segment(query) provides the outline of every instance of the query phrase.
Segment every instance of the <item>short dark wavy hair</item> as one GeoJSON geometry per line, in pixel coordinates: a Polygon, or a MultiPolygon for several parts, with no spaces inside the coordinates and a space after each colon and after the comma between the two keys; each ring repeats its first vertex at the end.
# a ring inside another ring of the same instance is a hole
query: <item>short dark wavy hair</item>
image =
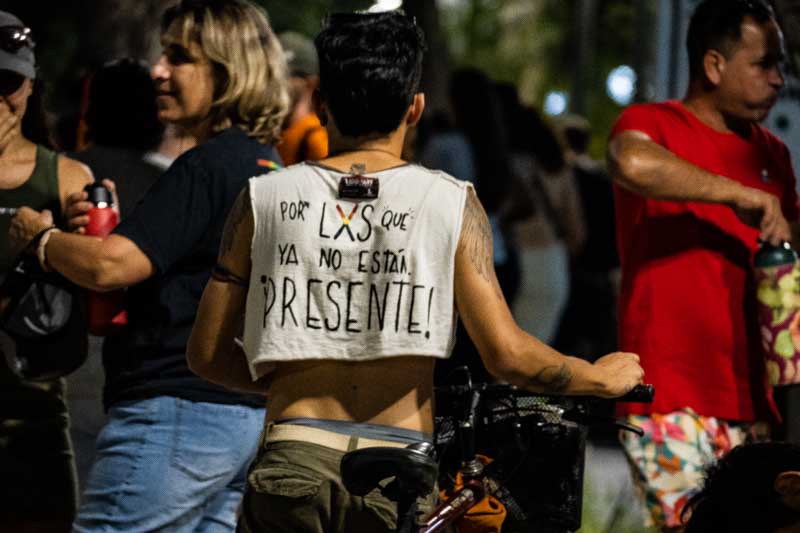
{"type": "Polygon", "coordinates": [[[320,66],[320,91],[338,129],[344,136],[353,137],[384,135],[397,129],[419,89],[425,45],[424,35],[413,20],[399,10],[379,13],[339,13],[330,15],[315,40],[320,66]]]}
{"type": "Polygon", "coordinates": [[[687,37],[687,50],[689,59],[690,75],[692,79],[703,78],[703,60],[705,53],[709,50],[717,50],[728,58],[741,38],[741,26],[745,17],[751,17],[761,25],[775,18],[774,12],[769,4],[762,0],[704,0],[695,10],[690,21],[687,37]]]}
{"type": "Polygon", "coordinates": [[[779,528],[788,526],[800,520],[800,512],[786,506],[774,488],[774,480],[781,472],[800,470],[800,445],[778,442],[769,442],[738,446],[707,468],[703,489],[691,498],[683,512],[690,515],[685,532],[692,533],[771,532],[779,528]]]}

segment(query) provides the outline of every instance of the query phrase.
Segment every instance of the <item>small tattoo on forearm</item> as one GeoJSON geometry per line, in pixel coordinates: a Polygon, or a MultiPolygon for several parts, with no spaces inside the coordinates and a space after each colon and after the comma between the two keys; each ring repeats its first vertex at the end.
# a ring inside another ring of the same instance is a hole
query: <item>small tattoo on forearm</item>
{"type": "Polygon", "coordinates": [[[550,366],[546,367],[540,371],[529,380],[531,386],[537,388],[542,388],[547,393],[563,393],[569,385],[572,379],[572,372],[568,365],[565,363],[559,366],[550,366]]]}

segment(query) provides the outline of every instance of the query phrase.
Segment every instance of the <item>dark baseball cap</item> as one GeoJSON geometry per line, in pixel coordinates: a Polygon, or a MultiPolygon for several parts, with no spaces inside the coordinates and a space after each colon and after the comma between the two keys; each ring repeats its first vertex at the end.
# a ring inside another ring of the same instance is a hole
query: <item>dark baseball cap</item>
{"type": "Polygon", "coordinates": [[[299,33],[290,31],[279,34],[279,39],[286,55],[286,60],[289,67],[290,75],[299,77],[316,76],[319,74],[319,67],[316,49],[311,39],[299,33]]]}
{"type": "Polygon", "coordinates": [[[0,11],[0,70],[8,70],[32,79],[36,77],[35,57],[33,51],[34,43],[29,30],[19,18],[6,11],[0,11]]]}

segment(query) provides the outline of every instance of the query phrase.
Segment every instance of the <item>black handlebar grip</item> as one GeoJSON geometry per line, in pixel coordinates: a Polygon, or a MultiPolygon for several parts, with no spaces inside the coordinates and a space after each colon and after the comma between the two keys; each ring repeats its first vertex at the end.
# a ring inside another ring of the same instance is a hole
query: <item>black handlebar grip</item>
{"type": "Polygon", "coordinates": [[[655,393],[655,389],[654,385],[648,384],[641,385],[637,385],[627,393],[620,397],[614,399],[615,402],[621,402],[652,403],[655,393]]]}

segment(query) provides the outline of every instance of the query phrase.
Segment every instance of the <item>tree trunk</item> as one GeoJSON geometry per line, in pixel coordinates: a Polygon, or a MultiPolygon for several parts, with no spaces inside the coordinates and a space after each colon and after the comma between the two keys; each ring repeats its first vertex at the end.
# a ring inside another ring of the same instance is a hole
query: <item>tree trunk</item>
{"type": "Polygon", "coordinates": [[[440,26],[438,9],[434,0],[404,0],[403,7],[406,13],[416,18],[417,23],[424,31],[428,48],[423,65],[422,90],[426,96],[426,104],[429,109],[445,111],[448,105],[448,85],[451,63],[446,40],[440,26]]]}

